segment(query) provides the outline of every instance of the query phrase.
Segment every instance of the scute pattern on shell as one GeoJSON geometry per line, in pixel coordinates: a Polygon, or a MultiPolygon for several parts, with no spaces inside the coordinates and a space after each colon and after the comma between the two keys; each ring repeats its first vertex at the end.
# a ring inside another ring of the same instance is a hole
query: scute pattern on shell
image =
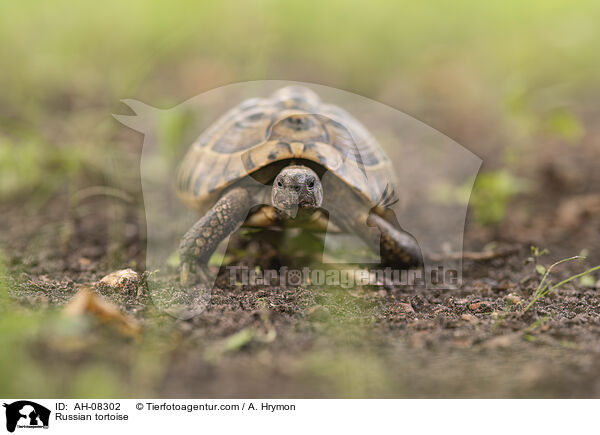
{"type": "Polygon", "coordinates": [[[241,178],[273,162],[290,159],[302,159],[312,161],[332,172],[374,204],[378,203],[393,184],[395,175],[389,160],[376,141],[361,123],[341,108],[330,104],[323,104],[316,93],[304,86],[290,86],[278,90],[268,98],[254,98],[243,102],[222,116],[191,145],[178,170],[176,187],[179,195],[191,208],[204,209],[224,189],[241,178]]]}

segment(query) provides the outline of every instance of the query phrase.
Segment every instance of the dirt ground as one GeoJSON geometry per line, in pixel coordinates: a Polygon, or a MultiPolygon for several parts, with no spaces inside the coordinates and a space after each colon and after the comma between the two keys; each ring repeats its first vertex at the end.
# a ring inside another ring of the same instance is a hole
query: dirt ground
{"type": "MultiPolygon", "coordinates": [[[[96,287],[92,284],[111,271],[131,266],[142,274],[144,262],[144,214],[138,203],[100,196],[88,199],[74,215],[64,191],[51,199],[34,215],[16,202],[2,205],[2,238],[10,295],[18,310],[60,314],[63,306],[82,287],[91,286],[141,323],[141,335],[133,339],[104,325],[87,324],[67,331],[43,320],[41,330],[26,337],[23,356],[55,381],[38,395],[80,396],[259,397],[600,397],[600,286],[573,281],[535,303],[529,311],[524,310],[541,278],[529,262],[531,244],[551,251],[538,260],[544,264],[589,250],[589,259],[557,267],[554,282],[600,263],[600,174],[585,161],[595,161],[597,150],[592,144],[565,160],[540,161],[535,174],[545,188],[514,198],[506,220],[495,228],[483,227],[469,220],[465,236],[466,249],[477,253],[493,240],[495,252],[510,252],[487,260],[465,260],[463,286],[459,291],[419,290],[386,286],[345,289],[333,288],[215,287],[204,312],[189,320],[175,320],[152,309],[143,287],[117,292],[96,287]],[[102,373],[110,373],[113,387],[78,387],[71,373],[89,365],[102,366],[102,373]]],[[[237,244],[249,253],[243,264],[270,264],[276,251],[256,259],[256,240],[238,237],[237,244]]]]}

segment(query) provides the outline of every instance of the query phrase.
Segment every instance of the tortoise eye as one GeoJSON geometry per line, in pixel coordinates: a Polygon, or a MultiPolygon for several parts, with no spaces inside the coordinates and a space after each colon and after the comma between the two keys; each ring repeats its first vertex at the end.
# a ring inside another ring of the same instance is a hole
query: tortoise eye
{"type": "Polygon", "coordinates": [[[281,181],[279,179],[277,182],[277,186],[279,187],[283,187],[283,185],[281,181]]]}
{"type": "Polygon", "coordinates": [[[315,182],[312,178],[311,181],[310,179],[307,185],[309,189],[310,189],[314,188],[315,182]]]}

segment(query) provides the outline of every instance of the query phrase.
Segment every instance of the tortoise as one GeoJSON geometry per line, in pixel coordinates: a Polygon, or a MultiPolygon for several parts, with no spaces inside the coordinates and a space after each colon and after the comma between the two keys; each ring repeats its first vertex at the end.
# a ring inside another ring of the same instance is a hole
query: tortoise
{"type": "Polygon", "coordinates": [[[208,275],[207,262],[219,243],[241,226],[262,227],[302,226],[323,230],[329,228],[359,235],[375,252],[379,247],[382,263],[400,268],[421,267],[423,262],[419,246],[413,237],[401,228],[390,208],[396,199],[393,187],[395,176],[392,164],[374,138],[359,121],[337,106],[323,103],[315,92],[303,86],[294,85],[280,89],[267,98],[254,98],[243,102],[223,115],[191,145],[178,167],[176,178],[176,192],[185,204],[203,215],[182,238],[179,247],[181,284],[187,284],[191,278],[205,280],[208,275]]]}

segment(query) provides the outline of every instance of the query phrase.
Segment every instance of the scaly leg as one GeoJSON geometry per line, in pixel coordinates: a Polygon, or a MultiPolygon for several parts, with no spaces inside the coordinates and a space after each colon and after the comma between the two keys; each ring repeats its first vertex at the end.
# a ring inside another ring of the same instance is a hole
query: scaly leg
{"type": "Polygon", "coordinates": [[[382,263],[395,266],[399,266],[404,268],[419,267],[423,266],[423,259],[420,247],[414,238],[409,234],[396,228],[380,216],[375,214],[371,213],[366,221],[368,225],[377,227],[381,233],[380,241],[380,252],[382,263]]]}
{"type": "Polygon", "coordinates": [[[421,267],[423,263],[421,250],[416,240],[411,235],[371,211],[372,205],[349,189],[347,185],[330,172],[326,172],[322,178],[324,195],[323,208],[328,211],[330,220],[343,231],[355,234],[365,241],[369,247],[380,254],[381,263],[401,268],[421,267]]]}
{"type": "Polygon", "coordinates": [[[238,226],[242,224],[247,215],[250,208],[250,196],[247,190],[242,188],[236,188],[231,190],[218,200],[214,206],[198,221],[190,229],[183,237],[179,245],[180,263],[180,279],[181,285],[186,285],[191,277],[207,283],[209,275],[207,263],[210,257],[222,240],[231,234],[238,226]]]}

